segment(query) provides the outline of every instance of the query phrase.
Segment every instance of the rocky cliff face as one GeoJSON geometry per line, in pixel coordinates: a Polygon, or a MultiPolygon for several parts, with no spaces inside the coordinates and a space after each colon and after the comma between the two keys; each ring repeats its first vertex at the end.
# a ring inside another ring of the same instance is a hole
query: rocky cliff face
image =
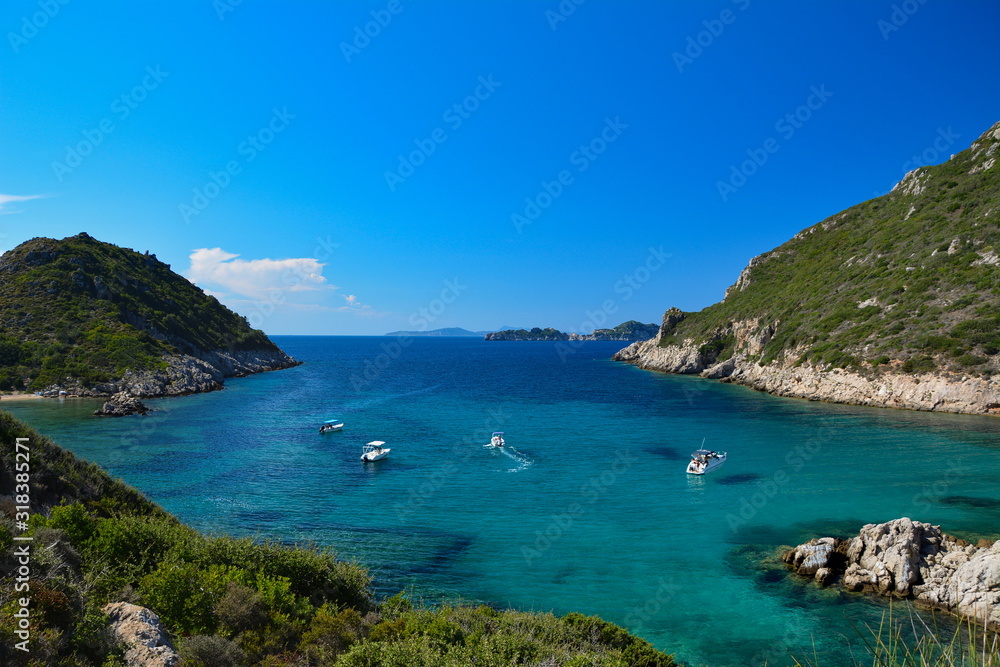
{"type": "Polygon", "coordinates": [[[697,312],[667,311],[656,340],[632,344],[614,357],[656,371],[701,375],[748,386],[777,395],[873,406],[979,414],[1000,414],[1000,277],[1000,172],[994,155],[1000,151],[999,122],[942,165],[922,167],[907,174],[891,193],[855,205],[803,230],[781,246],[753,257],[721,301],[697,312]]]}
{"type": "MultiPolygon", "coordinates": [[[[878,407],[971,414],[1000,415],[1000,382],[995,377],[987,378],[936,372],[917,374],[900,372],[892,368],[864,373],[838,368],[824,369],[808,364],[784,364],[778,360],[764,365],[747,358],[747,354],[740,353],[721,361],[713,359],[691,341],[678,345],[661,346],[654,340],[634,343],[614,355],[613,359],[632,363],[645,369],[678,374],[696,374],[702,377],[740,384],[778,396],[878,407]]],[[[737,334],[737,344],[749,349],[762,344],[763,340],[744,340],[737,334]]],[[[748,323],[742,330],[753,331],[755,323],[748,323]]]]}
{"type": "Polygon", "coordinates": [[[267,350],[233,351],[222,350],[206,353],[200,358],[185,354],[167,355],[161,357],[168,367],[164,370],[128,370],[121,379],[87,387],[79,384],[69,383],[48,387],[45,392],[50,393],[64,390],[72,395],[84,397],[109,397],[124,393],[135,398],[152,398],[187,395],[221,389],[225,378],[246,376],[252,374],[294,367],[300,363],[279,349],[267,350]]]}
{"type": "Polygon", "coordinates": [[[993,629],[1000,629],[1000,541],[973,545],[943,533],[939,527],[905,518],[885,523],[864,525],[858,536],[846,541],[829,537],[813,540],[784,554],[783,559],[801,575],[814,577],[824,585],[839,577],[845,589],[899,597],[910,597],[935,607],[978,621],[993,629]]]}

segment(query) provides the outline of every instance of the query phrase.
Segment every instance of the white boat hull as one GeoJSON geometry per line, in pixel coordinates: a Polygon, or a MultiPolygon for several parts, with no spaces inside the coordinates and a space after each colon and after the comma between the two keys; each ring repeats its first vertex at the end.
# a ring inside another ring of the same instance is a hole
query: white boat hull
{"type": "Polygon", "coordinates": [[[383,459],[387,457],[391,449],[383,449],[376,452],[367,452],[360,457],[363,462],[371,462],[383,459]]]}
{"type": "Polygon", "coordinates": [[[697,461],[692,460],[689,464],[686,471],[688,474],[703,475],[719,468],[726,462],[726,455],[722,454],[718,458],[714,458],[703,465],[697,461]]]}

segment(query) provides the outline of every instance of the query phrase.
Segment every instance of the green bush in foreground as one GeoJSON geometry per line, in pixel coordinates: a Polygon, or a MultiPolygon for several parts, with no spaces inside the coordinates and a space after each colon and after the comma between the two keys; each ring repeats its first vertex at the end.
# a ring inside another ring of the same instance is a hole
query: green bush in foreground
{"type": "Polygon", "coordinates": [[[864,661],[846,656],[836,663],[816,659],[793,660],[795,667],[818,667],[848,665],[859,667],[870,665],[874,667],[1000,667],[1000,634],[983,629],[971,621],[961,624],[949,635],[915,620],[912,616],[902,623],[893,619],[893,610],[890,602],[889,611],[884,615],[878,628],[857,629],[868,658],[864,661]],[[918,637],[908,641],[904,634],[904,626],[918,637]]]}

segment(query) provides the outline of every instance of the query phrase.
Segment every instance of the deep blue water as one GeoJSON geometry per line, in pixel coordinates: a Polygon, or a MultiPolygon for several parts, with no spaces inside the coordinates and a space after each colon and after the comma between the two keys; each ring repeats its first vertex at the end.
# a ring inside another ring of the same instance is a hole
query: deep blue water
{"type": "Polygon", "coordinates": [[[1000,532],[1000,420],[852,407],[783,399],[712,381],[651,373],[608,360],[620,343],[588,342],[563,355],[556,343],[489,343],[476,339],[413,338],[404,346],[392,337],[274,337],[277,343],[305,364],[294,369],[228,381],[223,392],[147,402],[159,412],[117,420],[93,418],[94,400],[2,402],[9,410],[81,457],[97,462],[200,530],[326,544],[370,567],[382,594],[406,590],[427,601],[464,599],[529,610],[593,613],[625,626],[692,665],[789,664],[791,654],[812,658],[814,639],[823,664],[842,664],[846,643],[862,644],[852,625],[877,624],[887,604],[789,577],[773,562],[777,548],[826,534],[853,534],[862,524],[906,516],[935,523],[964,538],[997,537],[1000,532]],[[684,474],[687,456],[704,441],[709,448],[728,450],[730,459],[721,470],[700,478],[684,474]],[[360,464],[361,444],[379,438],[393,451],[385,462],[360,464]],[[509,448],[502,452],[482,447],[493,430],[505,431],[509,448]],[[333,416],[346,420],[344,431],[320,436],[318,423],[333,416]]]}

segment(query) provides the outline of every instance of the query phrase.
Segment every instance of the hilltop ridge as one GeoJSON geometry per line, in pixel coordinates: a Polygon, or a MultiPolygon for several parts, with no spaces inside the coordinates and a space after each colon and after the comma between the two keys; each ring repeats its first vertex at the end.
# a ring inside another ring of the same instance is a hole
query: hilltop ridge
{"type": "Polygon", "coordinates": [[[220,388],[224,378],[295,366],[298,362],[278,348],[262,331],[253,329],[245,318],[233,312],[149,253],[144,254],[103,242],[84,233],[63,239],[33,238],[0,256],[0,391],[64,389],[77,395],[106,396],[124,390],[139,397],[186,394],[220,388]]]}
{"type": "Polygon", "coordinates": [[[886,407],[1000,415],[1000,178],[997,162],[1000,123],[996,123],[967,148],[941,165],[918,168],[906,174],[890,193],[847,209],[801,231],[781,246],[752,258],[721,301],[696,313],[667,310],[656,338],[632,345],[616,354],[614,358],[663,372],[693,374],[742,384],[778,395],[886,407]]]}

